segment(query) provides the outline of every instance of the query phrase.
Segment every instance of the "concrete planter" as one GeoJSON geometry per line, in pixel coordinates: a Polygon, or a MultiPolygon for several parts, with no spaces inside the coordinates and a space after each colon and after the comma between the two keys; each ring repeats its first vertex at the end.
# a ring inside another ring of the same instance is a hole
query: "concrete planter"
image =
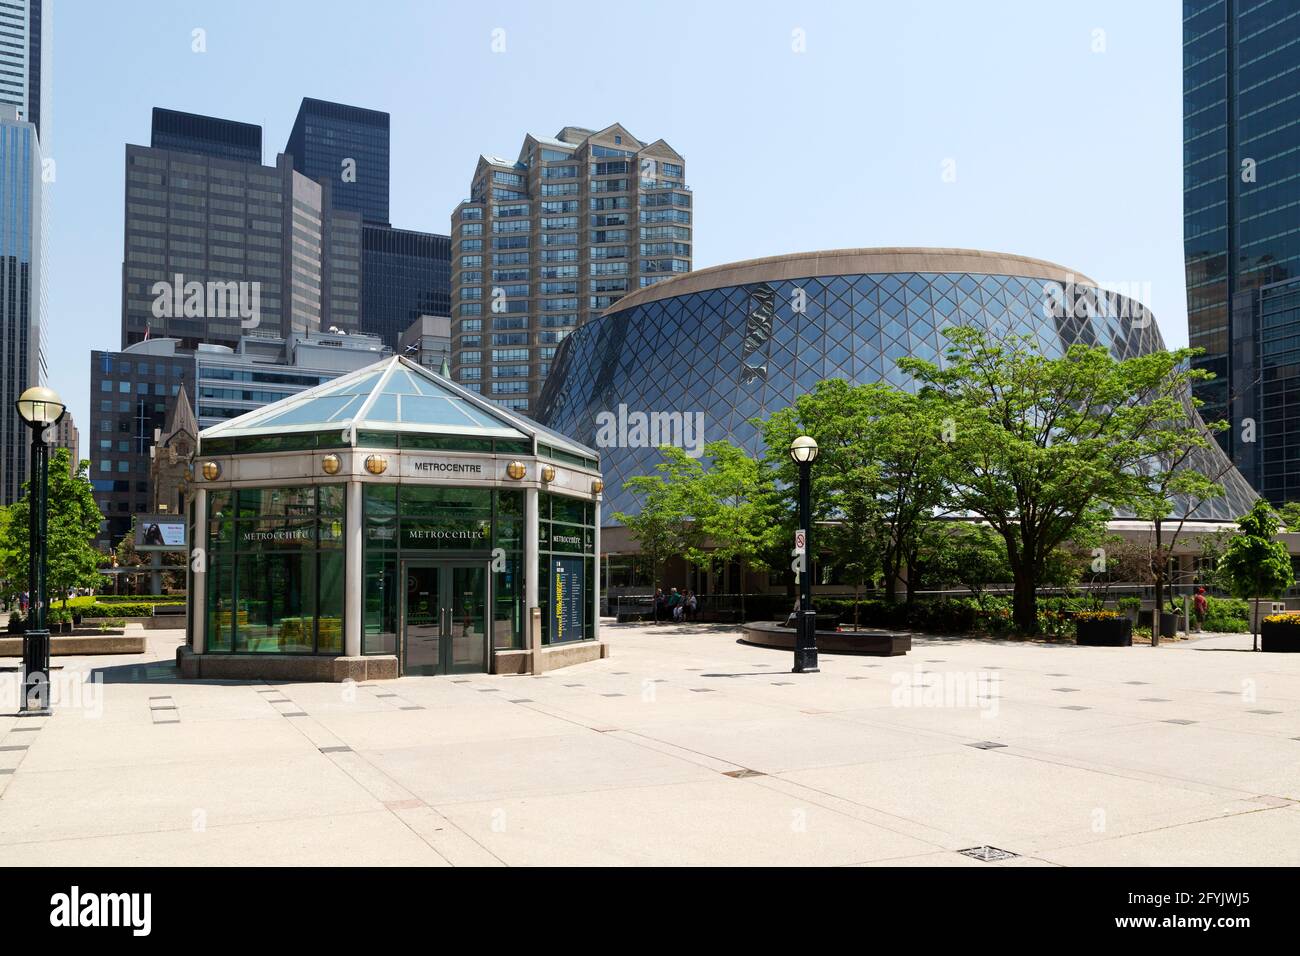
{"type": "Polygon", "coordinates": [[[1260,650],[1267,652],[1294,653],[1300,652],[1300,625],[1287,623],[1272,623],[1264,621],[1260,629],[1260,650]]]}
{"type": "Polygon", "coordinates": [[[1112,619],[1092,620],[1076,620],[1076,644],[1080,646],[1132,646],[1132,620],[1126,616],[1112,619]]]}
{"type": "MultiPolygon", "coordinates": [[[[91,635],[52,635],[50,639],[50,656],[92,656],[122,654],[143,654],[146,649],[144,635],[127,636],[121,633],[100,634],[97,630],[91,635]]],[[[0,657],[21,657],[23,637],[19,636],[0,637],[0,657]]]]}
{"type": "MultiPolygon", "coordinates": [[[[882,656],[904,656],[911,648],[911,634],[906,632],[875,630],[855,632],[817,629],[816,634],[817,647],[819,651],[882,656]]],[[[796,631],[780,623],[750,622],[744,626],[744,643],[770,648],[793,649],[795,643],[796,631]]]]}

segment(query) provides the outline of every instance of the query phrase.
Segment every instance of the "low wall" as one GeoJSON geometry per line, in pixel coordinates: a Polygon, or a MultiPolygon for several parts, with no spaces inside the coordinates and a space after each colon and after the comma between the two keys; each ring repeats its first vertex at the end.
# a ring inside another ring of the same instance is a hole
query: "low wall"
{"type": "Polygon", "coordinates": [[[609,657],[609,644],[597,641],[580,641],[566,644],[542,647],[538,670],[534,671],[532,667],[532,650],[503,650],[494,652],[494,673],[510,675],[525,675],[535,673],[542,673],[561,668],[609,657]]]}
{"type": "MultiPolygon", "coordinates": [[[[141,654],[145,652],[145,637],[138,635],[120,635],[68,636],[50,635],[50,656],[141,654]]],[[[21,635],[0,637],[0,657],[21,657],[23,653],[21,635]]]]}
{"type": "MultiPolygon", "coordinates": [[[[880,656],[898,656],[906,654],[911,648],[911,636],[909,632],[887,631],[840,631],[816,630],[816,641],[819,652],[842,653],[880,656]]],[[[785,627],[776,623],[752,622],[745,625],[743,643],[759,646],[794,650],[796,635],[794,629],[785,627]]]]}
{"type": "Polygon", "coordinates": [[[397,657],[391,655],[372,655],[357,657],[333,657],[308,655],[236,654],[214,654],[196,655],[186,644],[177,648],[177,665],[183,678],[198,679],[270,680],[339,682],[350,679],[356,681],[391,679],[398,677],[397,657]]]}

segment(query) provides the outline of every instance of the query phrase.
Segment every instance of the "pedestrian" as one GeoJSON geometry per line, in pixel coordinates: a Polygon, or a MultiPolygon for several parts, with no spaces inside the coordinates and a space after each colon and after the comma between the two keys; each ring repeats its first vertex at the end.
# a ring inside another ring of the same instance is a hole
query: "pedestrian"
{"type": "Polygon", "coordinates": [[[1206,590],[1203,586],[1198,588],[1194,597],[1194,615],[1196,622],[1196,631],[1201,632],[1204,620],[1208,610],[1208,601],[1206,595],[1206,590]]]}
{"type": "Polygon", "coordinates": [[[665,611],[666,605],[666,600],[662,589],[656,589],[654,600],[654,622],[658,623],[665,611]]]}
{"type": "Polygon", "coordinates": [[[668,602],[669,609],[673,620],[681,622],[683,613],[683,597],[676,587],[673,587],[668,602]]]}
{"type": "Polygon", "coordinates": [[[697,595],[692,591],[688,589],[685,600],[686,614],[687,619],[694,622],[696,618],[697,606],[697,595]]]}

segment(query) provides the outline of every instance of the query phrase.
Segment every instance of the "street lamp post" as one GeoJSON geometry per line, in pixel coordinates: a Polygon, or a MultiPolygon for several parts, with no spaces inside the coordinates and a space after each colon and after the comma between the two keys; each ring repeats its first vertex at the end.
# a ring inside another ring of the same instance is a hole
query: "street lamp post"
{"type": "Polygon", "coordinates": [[[816,639],[816,614],[812,606],[811,585],[811,539],[810,468],[818,453],[818,445],[811,436],[803,435],[794,439],[788,451],[799,468],[799,523],[803,534],[801,570],[799,574],[800,590],[800,611],[797,621],[793,673],[819,673],[816,639]]]}
{"type": "Polygon", "coordinates": [[[28,716],[48,715],[51,711],[49,675],[50,649],[47,615],[46,579],[47,561],[46,547],[48,502],[48,446],[45,440],[45,430],[60,421],[67,408],[52,389],[34,385],[22,393],[15,403],[18,414],[32,430],[28,493],[29,513],[29,564],[28,587],[30,612],[23,638],[23,664],[21,714],[28,716]]]}

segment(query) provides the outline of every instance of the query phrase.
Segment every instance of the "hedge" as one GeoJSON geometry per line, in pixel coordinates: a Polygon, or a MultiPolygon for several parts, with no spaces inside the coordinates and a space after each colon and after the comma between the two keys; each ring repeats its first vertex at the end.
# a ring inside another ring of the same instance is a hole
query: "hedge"
{"type": "Polygon", "coordinates": [[[83,618],[151,617],[154,613],[154,603],[127,603],[123,602],[114,604],[96,603],[84,606],[80,610],[83,618]]]}
{"type": "Polygon", "coordinates": [[[1244,599],[1207,597],[1207,611],[1201,627],[1204,631],[1226,633],[1241,633],[1250,631],[1248,602],[1244,599]]]}

